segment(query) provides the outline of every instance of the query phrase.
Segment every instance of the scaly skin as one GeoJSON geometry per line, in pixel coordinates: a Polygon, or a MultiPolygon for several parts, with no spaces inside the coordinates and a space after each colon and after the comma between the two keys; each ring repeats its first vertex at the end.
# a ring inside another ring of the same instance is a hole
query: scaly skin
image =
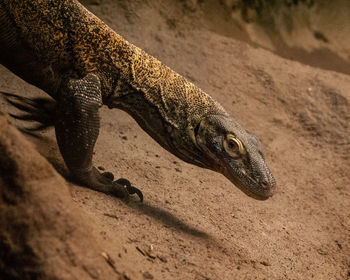
{"type": "MultiPolygon", "coordinates": [[[[222,173],[245,193],[257,199],[266,199],[272,195],[275,189],[275,181],[264,160],[259,140],[245,131],[217,102],[204,92],[153,57],[126,41],[75,0],[3,0],[0,4],[0,62],[26,81],[42,89],[57,101],[55,123],[56,135],[61,152],[70,171],[77,181],[91,188],[121,197],[128,196],[121,188],[121,181],[112,182],[113,178],[109,174],[102,176],[92,167],[92,153],[99,129],[98,108],[103,104],[113,108],[119,108],[129,113],[161,146],[187,162],[222,173]]],[[[123,185],[129,185],[128,193],[134,193],[139,191],[123,180],[123,185]]]]}

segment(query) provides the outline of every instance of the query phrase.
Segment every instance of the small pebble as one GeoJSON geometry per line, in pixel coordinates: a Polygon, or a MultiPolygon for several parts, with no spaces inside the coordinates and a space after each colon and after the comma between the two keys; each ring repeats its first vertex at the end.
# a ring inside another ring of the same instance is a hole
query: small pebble
{"type": "Polygon", "coordinates": [[[144,280],[145,279],[154,279],[153,275],[146,271],[146,272],[143,273],[144,280]]]}

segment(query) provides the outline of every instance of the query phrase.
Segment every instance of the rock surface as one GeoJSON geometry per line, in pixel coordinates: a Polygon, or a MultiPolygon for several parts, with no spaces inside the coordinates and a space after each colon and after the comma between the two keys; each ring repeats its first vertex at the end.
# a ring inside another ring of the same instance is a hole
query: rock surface
{"type": "Polygon", "coordinates": [[[45,159],[36,151],[35,147],[24,138],[9,122],[4,114],[0,112],[0,279],[117,279],[118,275],[122,280],[122,274],[117,271],[113,271],[101,254],[103,252],[93,236],[89,234],[91,230],[88,221],[82,214],[80,209],[73,202],[67,186],[64,180],[45,159]]]}

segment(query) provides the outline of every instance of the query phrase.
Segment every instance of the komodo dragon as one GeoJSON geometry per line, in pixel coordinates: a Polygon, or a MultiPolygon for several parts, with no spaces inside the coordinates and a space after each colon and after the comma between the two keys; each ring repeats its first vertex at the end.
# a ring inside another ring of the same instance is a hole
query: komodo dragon
{"type": "MultiPolygon", "coordinates": [[[[78,183],[95,190],[114,195],[120,198],[126,198],[135,193],[143,198],[141,191],[131,185],[129,181],[122,179],[114,181],[112,173],[101,174],[92,164],[93,149],[99,133],[99,109],[103,104],[111,108],[119,108],[129,113],[145,131],[157,141],[161,146],[186,162],[221,173],[246,194],[256,199],[265,200],[273,195],[275,188],[275,181],[263,158],[260,141],[254,136],[249,134],[214,100],[207,94],[153,57],[124,39],[75,0],[0,0],[0,63],[29,83],[38,87],[47,93],[54,99],[55,113],[52,118],[60,151],[73,179],[78,183]]],[[[27,100],[27,104],[35,104],[39,107],[46,103],[39,99],[31,101],[27,100]]],[[[33,119],[40,120],[34,113],[33,119]]]]}

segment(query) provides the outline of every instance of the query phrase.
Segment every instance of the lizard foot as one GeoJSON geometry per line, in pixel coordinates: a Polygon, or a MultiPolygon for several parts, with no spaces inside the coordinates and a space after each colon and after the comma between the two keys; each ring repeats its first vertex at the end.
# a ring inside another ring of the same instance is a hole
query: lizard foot
{"type": "Polygon", "coordinates": [[[137,188],[131,185],[130,181],[124,178],[121,178],[114,181],[114,177],[113,173],[109,172],[105,172],[101,174],[101,175],[111,183],[112,183],[114,187],[112,191],[112,194],[118,197],[127,199],[129,195],[137,194],[140,199],[141,202],[143,202],[143,195],[141,191],[137,188]]]}
{"type": "Polygon", "coordinates": [[[114,176],[111,172],[107,172],[101,173],[94,167],[90,171],[80,172],[75,171],[73,175],[73,180],[82,185],[101,192],[112,195],[119,198],[124,199],[128,201],[131,195],[135,194],[139,197],[141,202],[143,202],[143,195],[141,191],[137,188],[131,185],[131,183],[126,179],[122,178],[114,181],[114,176]]]}

